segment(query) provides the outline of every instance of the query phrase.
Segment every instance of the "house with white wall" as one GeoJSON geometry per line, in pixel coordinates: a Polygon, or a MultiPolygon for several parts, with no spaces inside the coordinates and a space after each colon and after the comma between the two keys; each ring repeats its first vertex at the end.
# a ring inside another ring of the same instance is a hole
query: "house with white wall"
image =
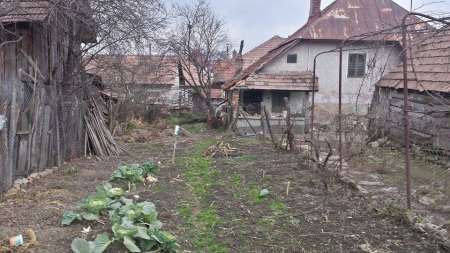
{"type": "MultiPolygon", "coordinates": [[[[245,69],[231,82],[226,85],[225,90],[237,89],[251,78],[256,76],[289,74],[294,72],[299,73],[313,73],[314,58],[320,53],[338,48],[343,46],[343,99],[344,109],[350,112],[361,113],[366,113],[374,90],[374,84],[386,73],[400,62],[401,47],[399,41],[400,26],[403,17],[409,12],[391,0],[336,0],[321,11],[321,0],[311,0],[310,14],[307,23],[286,39],[277,47],[271,50],[254,63],[245,69]]],[[[319,91],[315,94],[318,111],[334,113],[337,108],[338,98],[339,68],[339,52],[323,54],[317,58],[316,75],[320,83],[319,91]]]]}

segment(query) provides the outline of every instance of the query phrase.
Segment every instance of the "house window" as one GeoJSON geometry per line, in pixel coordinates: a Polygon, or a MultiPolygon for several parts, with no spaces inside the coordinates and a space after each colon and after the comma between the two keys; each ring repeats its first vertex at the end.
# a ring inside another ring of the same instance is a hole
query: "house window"
{"type": "Polygon", "coordinates": [[[289,54],[287,57],[287,63],[297,63],[297,54],[289,54]]]}
{"type": "Polygon", "coordinates": [[[350,53],[349,56],[348,73],[348,77],[353,78],[357,78],[362,77],[365,75],[366,69],[366,54],[364,53],[350,53]]]}
{"type": "Polygon", "coordinates": [[[281,113],[287,109],[285,104],[284,99],[285,97],[289,98],[289,91],[273,91],[272,94],[272,112],[275,113],[281,113]]]}

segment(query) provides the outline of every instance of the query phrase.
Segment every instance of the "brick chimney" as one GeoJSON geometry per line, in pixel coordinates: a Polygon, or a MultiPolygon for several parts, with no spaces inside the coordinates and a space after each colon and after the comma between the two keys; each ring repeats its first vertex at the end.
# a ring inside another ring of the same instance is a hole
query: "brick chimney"
{"type": "Polygon", "coordinates": [[[321,0],[310,0],[310,10],[309,21],[310,21],[315,18],[319,17],[321,14],[321,0]]]}

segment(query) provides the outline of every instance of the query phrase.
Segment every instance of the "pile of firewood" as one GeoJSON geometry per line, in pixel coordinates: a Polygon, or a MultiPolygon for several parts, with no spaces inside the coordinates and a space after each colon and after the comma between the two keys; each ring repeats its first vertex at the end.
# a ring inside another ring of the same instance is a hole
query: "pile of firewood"
{"type": "Polygon", "coordinates": [[[236,148],[230,147],[232,146],[228,143],[223,143],[225,142],[221,141],[216,144],[209,147],[204,153],[205,156],[214,157],[230,157],[228,156],[236,152],[237,150],[236,148]]]}
{"type": "Polygon", "coordinates": [[[111,133],[105,123],[104,114],[99,104],[95,99],[91,99],[88,110],[84,117],[85,122],[88,141],[87,142],[86,149],[89,150],[89,153],[102,157],[107,156],[117,156],[120,152],[120,148],[115,141],[111,133]]]}

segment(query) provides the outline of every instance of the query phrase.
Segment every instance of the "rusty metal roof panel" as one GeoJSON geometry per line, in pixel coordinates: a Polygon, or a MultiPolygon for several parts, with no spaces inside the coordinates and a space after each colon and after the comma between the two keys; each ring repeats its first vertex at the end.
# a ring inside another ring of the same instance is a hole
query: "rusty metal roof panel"
{"type": "MultiPolygon", "coordinates": [[[[303,40],[335,40],[361,39],[362,35],[396,27],[400,25],[404,16],[409,12],[391,0],[336,0],[322,11],[320,16],[310,20],[302,27],[288,38],[284,40],[276,47],[268,52],[252,64],[245,68],[243,72],[239,77],[226,85],[224,89],[229,89],[260,69],[271,61],[295,46],[303,40]]],[[[366,39],[373,41],[399,41],[400,38],[398,29],[393,29],[392,32],[380,34],[379,36],[374,36],[366,39]]],[[[415,29],[424,29],[421,26],[415,29]]]]}
{"type": "MultiPolygon", "coordinates": [[[[404,16],[409,12],[391,0],[336,0],[321,12],[320,16],[308,21],[308,23],[293,34],[289,38],[320,39],[345,40],[354,37],[358,37],[365,34],[377,32],[395,27],[400,25],[404,16]]],[[[393,31],[390,37],[383,34],[386,40],[398,40],[398,31],[393,31]]]]}

